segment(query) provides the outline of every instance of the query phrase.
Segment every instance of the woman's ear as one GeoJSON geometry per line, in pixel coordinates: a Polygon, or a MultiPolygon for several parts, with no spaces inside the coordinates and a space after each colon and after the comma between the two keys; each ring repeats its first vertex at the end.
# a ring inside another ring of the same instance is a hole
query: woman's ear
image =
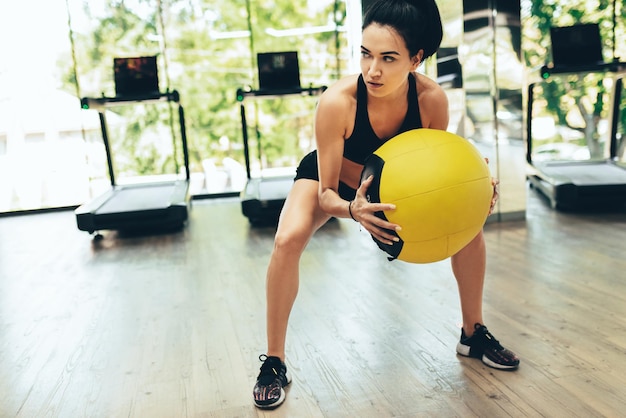
{"type": "Polygon", "coordinates": [[[417,54],[412,57],[412,62],[414,69],[417,69],[422,62],[422,58],[424,54],[424,50],[422,49],[420,49],[417,54]]]}

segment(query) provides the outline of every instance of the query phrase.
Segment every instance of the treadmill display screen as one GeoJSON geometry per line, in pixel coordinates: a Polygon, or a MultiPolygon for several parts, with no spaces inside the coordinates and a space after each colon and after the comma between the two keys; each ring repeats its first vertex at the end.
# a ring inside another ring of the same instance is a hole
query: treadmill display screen
{"type": "Polygon", "coordinates": [[[145,56],[147,57],[114,58],[114,76],[116,96],[120,97],[129,96],[142,96],[155,94],[159,94],[158,70],[157,65],[156,56],[145,56]]]}
{"type": "Polygon", "coordinates": [[[259,84],[260,90],[264,90],[268,91],[296,89],[301,87],[300,78],[298,56],[297,51],[290,51],[286,52],[257,53],[259,84]]]}
{"type": "Polygon", "coordinates": [[[598,24],[578,24],[573,26],[561,27],[552,27],[550,31],[552,48],[552,56],[554,66],[575,66],[595,64],[600,64],[603,62],[602,51],[602,43],[598,24]]]}

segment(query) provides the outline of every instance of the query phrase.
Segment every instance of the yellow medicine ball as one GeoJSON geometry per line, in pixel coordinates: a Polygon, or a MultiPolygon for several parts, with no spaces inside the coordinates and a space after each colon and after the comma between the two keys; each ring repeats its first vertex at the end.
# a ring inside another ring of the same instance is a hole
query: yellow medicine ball
{"type": "Polygon", "coordinates": [[[396,210],[376,213],[379,217],[401,226],[401,230],[393,233],[401,239],[398,243],[387,245],[375,239],[379,247],[390,255],[390,259],[397,259],[413,263],[428,263],[442,260],[451,256],[466,246],[481,230],[487,218],[493,193],[490,171],[484,159],[473,144],[460,136],[441,130],[422,128],[408,131],[391,138],[366,159],[361,178],[362,182],[372,174],[375,178],[366,193],[370,202],[396,204],[396,210]]]}

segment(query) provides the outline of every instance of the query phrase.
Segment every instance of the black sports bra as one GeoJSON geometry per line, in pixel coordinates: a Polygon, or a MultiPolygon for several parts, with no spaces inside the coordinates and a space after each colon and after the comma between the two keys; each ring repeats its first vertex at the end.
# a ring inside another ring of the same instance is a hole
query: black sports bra
{"type": "MultiPolygon", "coordinates": [[[[367,90],[362,75],[359,75],[357,86],[357,105],[355,121],[355,125],[351,136],[345,140],[343,156],[347,159],[356,163],[363,165],[366,158],[381,146],[385,141],[378,138],[371,126],[367,110],[367,90]]],[[[422,128],[422,123],[419,110],[416,89],[416,82],[413,74],[409,74],[408,78],[409,82],[409,87],[407,95],[408,101],[408,109],[404,120],[396,135],[403,132],[413,129],[422,128]]]]}

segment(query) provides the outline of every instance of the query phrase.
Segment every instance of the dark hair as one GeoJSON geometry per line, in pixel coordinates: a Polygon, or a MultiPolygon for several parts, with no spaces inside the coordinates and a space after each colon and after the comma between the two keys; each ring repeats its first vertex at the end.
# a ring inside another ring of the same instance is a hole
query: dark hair
{"type": "Polygon", "coordinates": [[[439,10],[434,0],[377,0],[368,7],[364,15],[362,29],[366,28],[373,23],[394,28],[404,40],[411,57],[415,56],[420,49],[424,50],[423,60],[435,54],[439,48],[443,35],[442,25],[439,10]]]}

